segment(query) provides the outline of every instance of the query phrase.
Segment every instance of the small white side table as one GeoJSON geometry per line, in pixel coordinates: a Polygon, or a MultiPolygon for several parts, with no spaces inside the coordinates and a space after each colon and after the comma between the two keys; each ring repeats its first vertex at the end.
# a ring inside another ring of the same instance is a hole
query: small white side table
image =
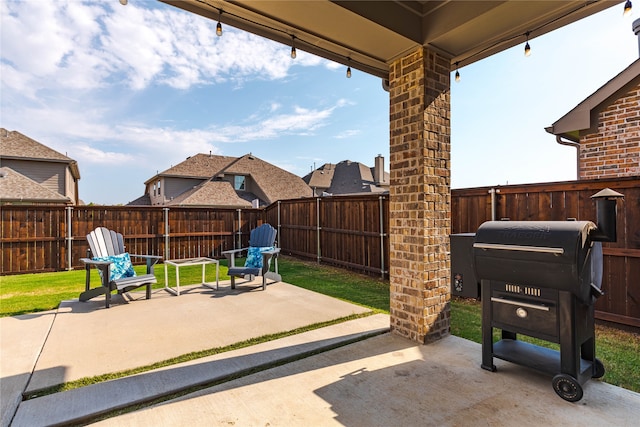
{"type": "Polygon", "coordinates": [[[208,264],[216,264],[216,287],[214,288],[217,290],[219,286],[219,260],[203,257],[199,257],[197,258],[192,258],[168,260],[164,261],[165,279],[165,290],[173,295],[180,296],[180,280],[179,273],[180,267],[198,265],[202,266],[202,285],[211,289],[214,289],[205,279],[205,266],[208,264]],[[176,289],[169,287],[168,276],[168,271],[167,266],[170,265],[175,266],[176,272],[176,289]]]}

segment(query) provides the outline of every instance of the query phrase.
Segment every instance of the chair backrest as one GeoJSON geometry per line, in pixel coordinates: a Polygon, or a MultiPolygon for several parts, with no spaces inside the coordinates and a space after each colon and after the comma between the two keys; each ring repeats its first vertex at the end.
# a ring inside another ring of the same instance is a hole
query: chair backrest
{"type": "Polygon", "coordinates": [[[117,255],[121,254],[125,252],[124,241],[122,234],[116,232],[103,227],[99,227],[86,236],[91,250],[92,257],[103,257],[117,255]]]}
{"type": "Polygon", "coordinates": [[[274,246],[275,241],[277,232],[271,225],[266,223],[252,230],[250,234],[249,246],[254,247],[269,247],[274,246]]]}

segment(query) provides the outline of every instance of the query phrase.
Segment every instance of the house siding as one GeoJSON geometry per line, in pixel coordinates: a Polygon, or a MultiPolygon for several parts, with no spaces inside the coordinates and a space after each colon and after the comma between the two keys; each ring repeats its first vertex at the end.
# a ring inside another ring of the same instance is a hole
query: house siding
{"type": "Polygon", "coordinates": [[[596,133],[582,136],[580,140],[580,164],[579,179],[590,179],[635,176],[640,175],[640,84],[635,87],[598,114],[598,128],[596,133]]]}
{"type": "Polygon", "coordinates": [[[174,198],[200,184],[205,180],[202,179],[175,178],[165,177],[161,185],[163,195],[154,197],[153,194],[153,183],[148,184],[150,186],[147,190],[151,197],[152,204],[161,204],[174,198]]]}

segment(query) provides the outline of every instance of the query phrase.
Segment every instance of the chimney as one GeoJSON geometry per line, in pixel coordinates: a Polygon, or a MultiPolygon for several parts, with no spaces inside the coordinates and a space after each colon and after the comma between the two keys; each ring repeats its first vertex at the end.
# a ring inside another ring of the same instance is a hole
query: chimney
{"type": "Polygon", "coordinates": [[[376,184],[383,183],[384,183],[384,157],[379,154],[375,159],[375,161],[373,177],[376,184]]]}
{"type": "Polygon", "coordinates": [[[634,33],[638,38],[639,54],[640,56],[640,18],[638,19],[636,19],[632,24],[632,28],[634,33]]]}

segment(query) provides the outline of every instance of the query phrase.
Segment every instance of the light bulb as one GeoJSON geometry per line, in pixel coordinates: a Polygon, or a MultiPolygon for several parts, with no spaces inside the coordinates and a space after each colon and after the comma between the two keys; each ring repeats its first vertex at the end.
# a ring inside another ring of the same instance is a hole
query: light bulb
{"type": "Polygon", "coordinates": [[[629,0],[627,0],[624,6],[624,9],[623,16],[627,17],[627,16],[631,15],[632,9],[632,2],[629,0]]]}
{"type": "Polygon", "coordinates": [[[128,0],[119,0],[120,4],[124,6],[126,6],[128,4],[128,0]]]}
{"type": "Polygon", "coordinates": [[[527,42],[525,46],[524,53],[527,57],[531,55],[531,49],[529,43],[527,42]]]}
{"type": "Polygon", "coordinates": [[[348,66],[346,73],[346,77],[349,78],[351,78],[352,73],[351,70],[350,66],[348,66]]]}
{"type": "Polygon", "coordinates": [[[220,22],[218,22],[216,28],[216,34],[217,36],[221,36],[222,34],[222,27],[220,22]]]}
{"type": "Polygon", "coordinates": [[[294,59],[297,57],[296,49],[295,46],[292,46],[291,51],[291,58],[294,59]]]}
{"type": "Polygon", "coordinates": [[[461,78],[460,75],[459,71],[457,70],[456,69],[455,77],[455,81],[458,82],[459,82],[461,78]]]}

